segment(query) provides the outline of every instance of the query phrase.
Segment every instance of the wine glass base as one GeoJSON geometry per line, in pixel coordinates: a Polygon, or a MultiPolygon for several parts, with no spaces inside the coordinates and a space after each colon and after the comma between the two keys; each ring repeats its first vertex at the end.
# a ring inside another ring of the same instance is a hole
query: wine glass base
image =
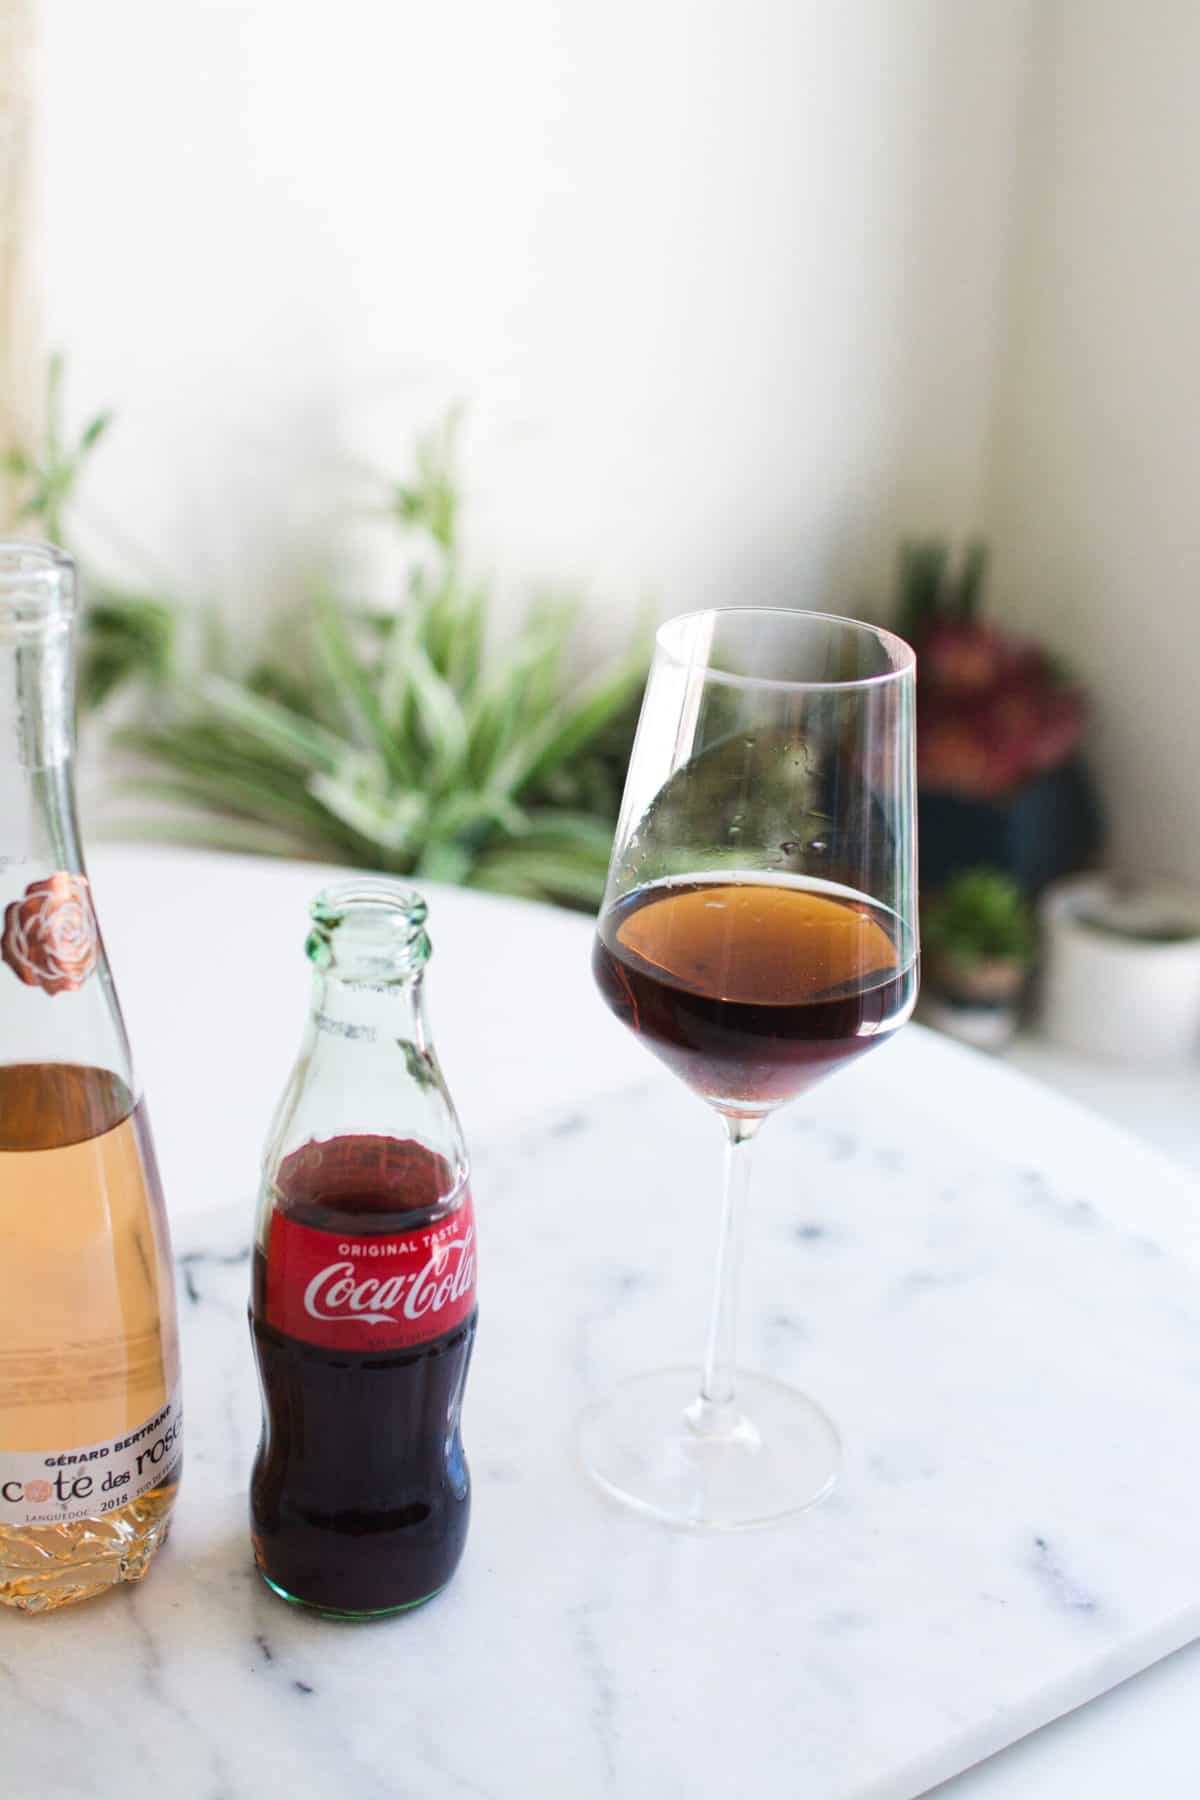
{"type": "Polygon", "coordinates": [[[840,1468],[841,1448],[837,1431],[823,1411],[802,1393],[767,1377],[738,1374],[737,1409],[720,1431],[702,1430],[695,1401],[695,1369],[678,1368],[636,1376],[585,1411],[578,1424],[578,1445],[586,1471],[611,1497],[650,1518],[686,1530],[736,1531],[765,1527],[808,1509],[831,1491],[840,1468]]]}

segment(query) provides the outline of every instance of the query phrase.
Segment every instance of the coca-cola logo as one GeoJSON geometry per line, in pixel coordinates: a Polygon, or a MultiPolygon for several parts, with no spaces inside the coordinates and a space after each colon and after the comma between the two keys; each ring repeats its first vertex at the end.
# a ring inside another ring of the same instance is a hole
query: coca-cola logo
{"type": "Polygon", "coordinates": [[[357,1352],[411,1348],[447,1336],[466,1322],[475,1307],[476,1239],[471,1197],[466,1192],[454,1212],[434,1223],[399,1234],[366,1235],[355,1241],[300,1222],[280,1208],[272,1217],[267,1245],[266,1314],[268,1322],[287,1336],[335,1349],[357,1352]]]}
{"type": "Polygon", "coordinates": [[[470,1225],[462,1234],[437,1243],[421,1268],[383,1277],[369,1275],[360,1279],[356,1263],[349,1258],[330,1263],[315,1274],[304,1289],[304,1311],[315,1320],[333,1322],[349,1319],[368,1325],[387,1325],[399,1317],[414,1322],[433,1318],[462,1300],[472,1289],[475,1273],[474,1228],[470,1225]]]}

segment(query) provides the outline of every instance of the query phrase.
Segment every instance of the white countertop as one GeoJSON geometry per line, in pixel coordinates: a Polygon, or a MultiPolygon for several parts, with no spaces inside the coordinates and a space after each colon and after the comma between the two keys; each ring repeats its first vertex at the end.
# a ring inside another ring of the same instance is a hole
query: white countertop
{"type": "MultiPolygon", "coordinates": [[[[294,1051],[307,1000],[307,969],[303,954],[307,901],[323,873],[310,867],[190,854],[109,848],[91,859],[97,901],[151,1111],[172,1216],[183,1240],[194,1216],[231,1202],[248,1203],[265,1126],[294,1051]]],[[[509,1126],[530,1127],[563,1107],[646,1082],[650,1059],[609,1019],[592,990],[588,961],[589,925],[578,917],[452,891],[429,889],[434,950],[429,990],[436,1040],[469,1137],[477,1141],[509,1126]]],[[[1192,1689],[1200,1669],[1200,1652],[1191,1648],[949,1784],[954,1800],[998,1800],[999,1796],[1112,1800],[1152,1794],[1156,1800],[1190,1800],[1197,1788],[1200,1746],[1192,1689]]],[[[980,1095],[995,1099],[997,1146],[1078,1144],[1081,1167],[1098,1167],[1107,1157],[1139,1171],[1136,1185],[1182,1244],[1191,1239],[1190,1192],[1168,1167],[1111,1137],[1104,1127],[1007,1071],[911,1026],[877,1060],[889,1059],[889,1081],[927,1108],[932,1094],[949,1119],[980,1112],[980,1095]]],[[[815,1119],[832,1096],[856,1079],[850,1072],[805,1103],[815,1119]]],[[[422,1800],[479,1791],[448,1777],[445,1786],[422,1788],[422,1800]]],[[[35,1630],[73,1631],[70,1615],[33,1624],[35,1630]]],[[[532,1767],[524,1793],[560,1795],[562,1785],[540,1788],[532,1767]]],[[[1128,1195],[1129,1220],[1139,1216],[1139,1194],[1128,1195]]],[[[1152,1526],[1154,1482],[1150,1470],[1147,1526],[1152,1526]]],[[[13,1632],[6,1631],[0,1652],[1,1669],[13,1632]]],[[[729,1671],[730,1695],[736,1700],[736,1670],[729,1671]]]]}
{"type": "Polygon", "coordinates": [[[1083,1056],[1057,1047],[1031,1029],[1021,1033],[1005,1057],[1008,1064],[1080,1102],[1094,1112],[1151,1143],[1194,1172],[1200,1175],[1200,1057],[1179,1065],[1132,1065],[1083,1056]]]}

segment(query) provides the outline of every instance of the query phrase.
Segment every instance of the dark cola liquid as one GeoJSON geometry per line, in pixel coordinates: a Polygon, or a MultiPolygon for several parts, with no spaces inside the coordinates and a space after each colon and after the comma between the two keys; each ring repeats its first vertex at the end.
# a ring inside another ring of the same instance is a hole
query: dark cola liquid
{"type": "Polygon", "coordinates": [[[693,1089],[729,1111],[759,1112],[789,1099],[832,1070],[879,1042],[907,1018],[916,995],[916,961],[895,916],[864,897],[809,887],[793,881],[727,879],[653,884],[622,899],[600,919],[592,966],[600,989],[612,1011],[693,1089]]]}
{"type": "MultiPolygon", "coordinates": [[[[417,1605],[444,1588],[462,1556],[469,1520],[471,1487],[457,1421],[475,1334],[476,1312],[447,1334],[412,1349],[384,1352],[337,1350],[288,1337],[267,1323],[267,1258],[260,1246],[254,1253],[251,1322],[262,1390],[264,1425],[251,1483],[251,1522],[256,1559],[263,1574],[283,1596],[334,1613],[364,1615],[417,1605]]],[[[453,1176],[445,1161],[414,1142],[348,1137],[308,1146],[283,1162],[277,1181],[277,1206],[297,1221],[329,1233],[330,1243],[406,1233],[438,1216],[453,1199],[453,1176]]]]}

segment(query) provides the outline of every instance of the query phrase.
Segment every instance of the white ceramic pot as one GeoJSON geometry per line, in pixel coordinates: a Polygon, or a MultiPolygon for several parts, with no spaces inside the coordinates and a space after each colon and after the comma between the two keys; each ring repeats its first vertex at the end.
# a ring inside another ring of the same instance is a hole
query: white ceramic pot
{"type": "Polygon", "coordinates": [[[1162,884],[1148,885],[1131,894],[1102,876],[1086,876],[1054,885],[1041,899],[1043,950],[1040,1016],[1045,1036],[1069,1050],[1125,1062],[1178,1062],[1194,1055],[1200,1042],[1200,896],[1162,884]]]}

